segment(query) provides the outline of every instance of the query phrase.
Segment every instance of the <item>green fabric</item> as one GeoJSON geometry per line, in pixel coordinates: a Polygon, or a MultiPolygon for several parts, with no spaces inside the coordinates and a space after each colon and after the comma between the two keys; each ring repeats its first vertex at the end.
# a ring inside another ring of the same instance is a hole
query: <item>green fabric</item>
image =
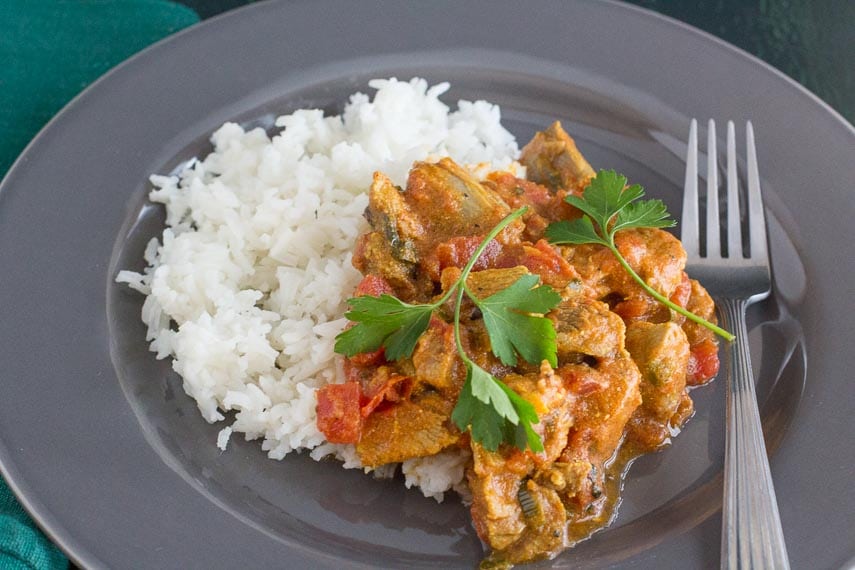
{"type": "Polygon", "coordinates": [[[30,569],[46,569],[65,568],[69,565],[61,552],[49,542],[35,526],[17,502],[1,477],[0,479],[0,568],[5,570],[30,569]]]}
{"type": "MultiPolygon", "coordinates": [[[[198,16],[188,7],[160,0],[0,0],[0,177],[4,174],[26,145],[47,121],[81,90],[118,63],[152,43],[198,21],[198,16]]],[[[61,552],[42,534],[18,504],[5,482],[0,477],[0,570],[38,570],[68,568],[68,562],[61,552]]]]}
{"type": "Polygon", "coordinates": [[[4,173],[24,147],[47,121],[81,90],[113,66],[157,40],[198,21],[196,14],[187,7],[159,0],[0,0],[0,174],[4,173]]]}

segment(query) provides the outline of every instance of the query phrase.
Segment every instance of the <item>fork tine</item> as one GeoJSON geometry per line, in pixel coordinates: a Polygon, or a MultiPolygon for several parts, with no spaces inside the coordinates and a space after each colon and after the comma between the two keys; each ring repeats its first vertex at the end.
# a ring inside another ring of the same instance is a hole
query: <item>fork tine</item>
{"type": "Polygon", "coordinates": [[[681,219],[681,240],[686,251],[689,256],[698,256],[700,251],[699,246],[698,184],[698,167],[697,120],[691,119],[690,129],[687,147],[686,166],[682,214],[681,219]]]}
{"type": "Polygon", "coordinates": [[[736,160],[735,127],[733,121],[728,121],[727,128],[727,224],[728,258],[742,259],[742,241],[740,215],[739,193],[736,160]]]}
{"type": "Polygon", "coordinates": [[[716,149],[717,141],[715,123],[711,118],[708,123],[707,159],[707,189],[706,242],[706,257],[713,259],[720,258],[721,247],[720,238],[718,191],[717,153],[716,149]]]}
{"type": "Polygon", "coordinates": [[[765,217],[760,185],[753,127],[749,120],[746,125],[746,134],[748,181],[748,208],[750,247],[750,258],[757,260],[767,259],[767,243],[765,217]]]}

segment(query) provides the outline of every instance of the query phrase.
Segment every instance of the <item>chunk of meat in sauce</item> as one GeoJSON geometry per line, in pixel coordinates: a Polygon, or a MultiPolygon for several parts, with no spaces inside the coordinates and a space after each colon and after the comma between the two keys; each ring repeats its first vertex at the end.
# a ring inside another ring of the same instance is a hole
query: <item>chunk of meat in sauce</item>
{"type": "MultiPolygon", "coordinates": [[[[405,198],[411,210],[426,230],[425,235],[414,239],[418,251],[426,253],[438,244],[459,236],[484,235],[510,213],[508,205],[474,178],[469,171],[446,158],[436,163],[418,162],[410,171],[405,198]]],[[[517,241],[523,227],[521,222],[508,227],[498,239],[500,243],[508,239],[513,242],[517,241]]]]}
{"type": "Polygon", "coordinates": [[[624,325],[620,318],[608,309],[608,305],[581,295],[575,295],[563,300],[548,316],[553,322],[556,332],[557,352],[559,363],[576,362],[587,356],[604,359],[615,357],[623,347],[624,325]]]}
{"type": "Polygon", "coordinates": [[[547,130],[537,133],[534,137],[521,151],[520,161],[526,168],[526,175],[528,179],[548,187],[554,190],[567,189],[583,190],[595,175],[594,170],[581,154],[572,138],[564,130],[557,120],[547,130]]]}
{"type": "Polygon", "coordinates": [[[581,213],[564,200],[566,196],[574,192],[563,189],[556,190],[528,180],[518,178],[508,172],[496,172],[488,174],[487,179],[483,182],[484,186],[494,191],[499,196],[514,210],[526,206],[530,208],[522,218],[525,225],[523,236],[528,241],[535,242],[543,238],[546,227],[553,221],[574,219],[580,217],[581,213]]]}
{"type": "MultiPolygon", "coordinates": [[[[713,332],[706,328],[688,319],[682,325],[690,345],[690,355],[689,359],[687,385],[694,386],[704,384],[717,375],[720,364],[718,353],[718,343],[713,332]]],[[[691,280],[691,292],[686,307],[690,311],[713,323],[717,323],[714,302],[705,289],[695,280],[691,280]]]]}
{"type": "Polygon", "coordinates": [[[630,436],[646,448],[656,448],[671,436],[672,431],[680,427],[693,408],[685,390],[689,355],[689,343],[683,330],[676,324],[671,322],[658,324],[643,322],[633,322],[627,327],[626,340],[627,348],[641,373],[642,380],[640,386],[642,403],[630,421],[630,436]]]}
{"type": "Polygon", "coordinates": [[[579,366],[573,368],[565,367],[558,370],[571,382],[580,382],[572,376],[581,372],[595,377],[594,382],[601,385],[601,389],[579,396],[576,409],[574,425],[569,436],[568,444],[561,456],[562,461],[587,460],[596,465],[602,465],[613,456],[623,436],[624,426],[641,403],[639,370],[623,348],[617,358],[600,362],[595,367],[579,366]]]}
{"type": "MultiPolygon", "coordinates": [[[[663,230],[652,228],[640,228],[621,231],[616,235],[615,244],[630,266],[655,290],[666,297],[670,297],[682,282],[686,259],[686,253],[678,239],[663,230]]],[[[599,299],[617,296],[621,300],[628,297],[648,296],[643,290],[621,266],[614,255],[604,246],[593,244],[561,246],[560,250],[591,290],[594,296],[599,299]]]]}
{"type": "Polygon", "coordinates": [[[415,381],[419,390],[426,386],[436,390],[451,399],[457,397],[465,378],[465,370],[456,353],[453,326],[433,316],[426,332],[419,338],[411,360],[415,371],[415,381]]]}
{"type": "Polygon", "coordinates": [[[415,400],[404,400],[380,412],[376,412],[365,418],[360,439],[356,446],[356,450],[363,464],[369,467],[376,467],[384,464],[401,462],[412,458],[434,455],[456,443],[462,437],[459,431],[452,423],[450,417],[453,404],[436,394],[426,394],[415,400]]]}
{"type": "Polygon", "coordinates": [[[392,247],[383,235],[378,232],[369,232],[359,237],[356,245],[352,262],[355,268],[364,274],[373,274],[381,277],[392,286],[395,293],[403,300],[410,300],[419,296],[425,288],[423,280],[417,280],[414,264],[397,259],[393,253],[392,247]]]}
{"type": "MultiPolygon", "coordinates": [[[[488,451],[476,442],[472,441],[473,462],[466,474],[473,497],[471,511],[475,528],[482,539],[496,549],[503,550],[503,560],[519,561],[529,559],[538,552],[553,551],[563,545],[564,527],[564,507],[554,486],[542,486],[533,478],[540,470],[553,464],[565,445],[572,420],[573,397],[567,394],[562,377],[557,376],[547,362],[542,364],[539,374],[505,376],[506,384],[531,403],[540,414],[540,422],[534,426],[543,438],[544,452],[538,454],[504,446],[495,452],[488,451]]],[[[566,492],[572,491],[572,484],[566,484],[561,488],[566,492]]],[[[552,479],[557,481],[558,475],[553,475],[552,479]]]]}

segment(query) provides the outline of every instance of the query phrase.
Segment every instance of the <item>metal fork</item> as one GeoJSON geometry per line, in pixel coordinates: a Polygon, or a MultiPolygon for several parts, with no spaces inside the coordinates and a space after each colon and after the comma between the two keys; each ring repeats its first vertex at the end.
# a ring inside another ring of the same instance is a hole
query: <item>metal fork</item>
{"type": "Polygon", "coordinates": [[[682,219],[682,242],[688,254],[687,272],[707,288],[715,300],[724,327],[737,336],[727,347],[727,419],[721,559],[721,567],[729,569],[790,569],[761,426],[750,359],[745,313],[748,305],[768,297],[771,287],[765,218],[760,186],[752,123],[746,124],[748,233],[748,256],[744,255],[740,211],[734,123],[727,122],[726,217],[726,252],[722,249],[715,122],[710,119],[707,131],[707,178],[705,254],[701,255],[698,208],[698,164],[697,122],[693,119],[690,126],[682,219]]]}

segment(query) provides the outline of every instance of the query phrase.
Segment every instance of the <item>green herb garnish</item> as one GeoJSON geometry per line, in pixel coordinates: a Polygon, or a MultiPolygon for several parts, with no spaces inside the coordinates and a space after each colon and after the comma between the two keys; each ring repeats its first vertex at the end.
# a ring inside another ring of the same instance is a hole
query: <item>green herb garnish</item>
{"type": "Polygon", "coordinates": [[[420,337],[428,328],[431,314],[454,295],[454,335],[457,352],[466,367],[467,376],[451,418],[461,430],[471,429],[472,438],[492,452],[503,442],[538,452],[544,450],[541,439],[531,426],[540,421],[532,404],[469,358],[462,344],[460,329],[460,313],[464,294],[481,310],[494,355],[505,365],[516,365],[519,357],[535,365],[546,359],[553,367],[557,364],[555,332],[552,322],[543,316],[560,303],[560,295],[547,285],[539,285],[539,276],[524,275],[508,287],[483,299],[478,298],[466,284],[466,279],[488,243],[513,221],[525,213],[525,206],[507,216],[485,237],[462,270],[459,278],[438,301],[428,304],[407,304],[389,295],[356,297],[348,300],[351,310],[344,316],[357,324],[339,335],[335,347],[336,352],[349,356],[385,348],[387,358],[395,360],[411,356],[420,337]]]}
{"type": "Polygon", "coordinates": [[[581,197],[569,194],[564,200],[582,211],[584,217],[571,221],[561,221],[550,224],[546,230],[546,236],[553,244],[599,244],[608,248],[631,277],[649,294],[662,304],[707,328],[729,341],[735,339],[734,335],[674,303],[651,287],[632,269],[615,245],[615,234],[619,231],[632,228],[665,228],[674,226],[676,222],[670,217],[662,200],[639,200],[644,194],[643,188],[637,184],[627,187],[627,179],[613,171],[601,170],[591,181],[581,197]]]}

